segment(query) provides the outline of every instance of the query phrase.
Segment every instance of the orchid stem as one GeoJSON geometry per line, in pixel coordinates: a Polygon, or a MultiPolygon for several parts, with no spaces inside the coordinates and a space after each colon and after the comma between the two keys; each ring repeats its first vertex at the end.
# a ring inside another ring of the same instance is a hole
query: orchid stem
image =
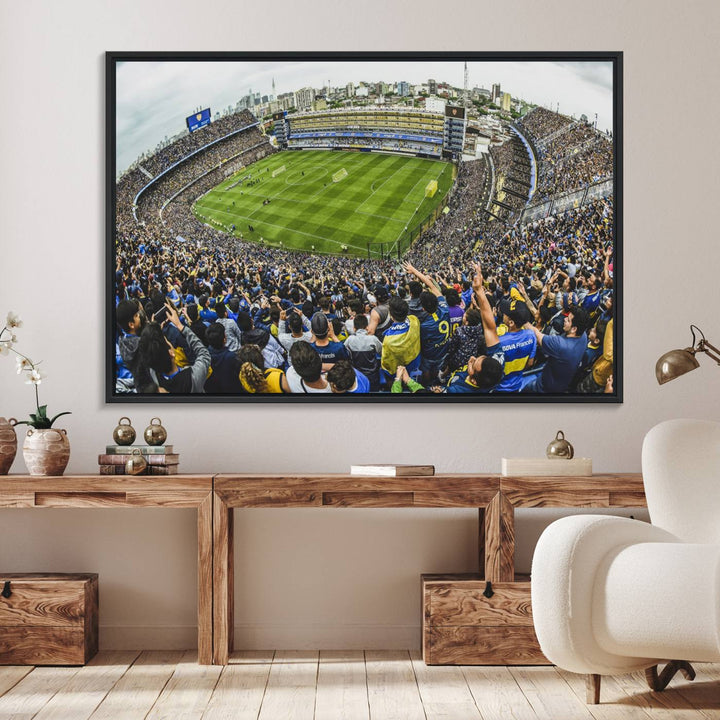
{"type": "MultiPolygon", "coordinates": [[[[36,365],[29,357],[18,351],[12,347],[7,348],[18,356],[25,360],[29,365],[31,370],[34,370],[36,365]]],[[[38,386],[35,382],[34,387],[36,398],[36,405],[39,412],[39,395],[38,386]]],[[[0,339],[6,332],[10,332],[6,325],[0,332],[0,339]]]]}

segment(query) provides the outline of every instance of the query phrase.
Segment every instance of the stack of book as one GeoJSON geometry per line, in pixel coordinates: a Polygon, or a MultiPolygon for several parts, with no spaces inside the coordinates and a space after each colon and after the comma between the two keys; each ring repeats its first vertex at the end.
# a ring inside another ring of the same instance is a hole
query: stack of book
{"type": "Polygon", "coordinates": [[[147,464],[147,468],[143,474],[150,475],[172,475],[178,473],[179,461],[179,454],[173,452],[173,445],[152,446],[146,445],[107,445],[105,454],[100,454],[98,460],[101,475],[119,475],[126,474],[126,463],[135,450],[139,450],[147,464]]]}

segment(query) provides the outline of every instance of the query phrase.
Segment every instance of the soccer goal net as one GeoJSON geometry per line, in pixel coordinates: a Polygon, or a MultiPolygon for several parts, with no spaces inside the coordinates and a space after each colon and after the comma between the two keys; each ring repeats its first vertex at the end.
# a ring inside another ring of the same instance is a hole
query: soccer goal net
{"type": "Polygon", "coordinates": [[[425,189],[425,197],[432,198],[436,193],[438,189],[438,185],[437,180],[431,180],[427,185],[425,189]]]}
{"type": "Polygon", "coordinates": [[[333,174],[332,178],[334,182],[338,182],[344,179],[348,174],[345,168],[342,168],[333,174]]]}
{"type": "Polygon", "coordinates": [[[272,176],[273,178],[277,176],[286,170],[286,165],[282,165],[282,166],[276,169],[272,172],[272,176]]]}

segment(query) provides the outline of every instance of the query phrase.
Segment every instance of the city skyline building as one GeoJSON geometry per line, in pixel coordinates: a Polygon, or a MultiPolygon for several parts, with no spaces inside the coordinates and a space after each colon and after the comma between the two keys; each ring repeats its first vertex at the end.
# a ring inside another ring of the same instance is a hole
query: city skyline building
{"type": "Polygon", "coordinates": [[[294,93],[295,99],[295,107],[299,110],[310,109],[315,98],[315,90],[311,87],[304,87],[294,93]]]}
{"type": "Polygon", "coordinates": [[[541,105],[575,118],[584,115],[593,120],[598,114],[598,127],[612,127],[613,102],[611,64],[606,61],[590,62],[522,63],[462,60],[454,62],[389,62],[372,66],[370,78],[368,64],[348,63],[271,63],[267,65],[239,60],[217,63],[124,62],[118,66],[117,89],[118,144],[117,167],[126,167],[143,153],[157,145],[157,138],[172,137],[184,131],[185,119],[197,104],[211,108],[212,118],[226,114],[229,105],[237,111],[250,110],[261,119],[267,112],[309,109],[318,94],[335,103],[350,100],[361,105],[372,98],[379,78],[384,78],[379,88],[386,104],[405,103],[408,96],[416,98],[433,90],[447,99],[467,106],[470,113],[475,112],[465,99],[465,73],[467,64],[467,87],[472,100],[488,95],[501,108],[503,104],[503,85],[511,92],[511,109],[521,113],[527,108],[541,105]],[[164,89],[169,84],[176,88],[170,101],[164,89]],[[238,98],[237,87],[247,87],[249,91],[238,98]]]}

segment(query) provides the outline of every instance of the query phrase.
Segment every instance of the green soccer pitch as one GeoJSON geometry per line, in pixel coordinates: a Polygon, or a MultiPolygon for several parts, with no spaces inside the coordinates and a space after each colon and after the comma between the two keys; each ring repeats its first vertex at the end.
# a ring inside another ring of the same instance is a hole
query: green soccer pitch
{"type": "Polygon", "coordinates": [[[202,222],[245,239],[279,247],[315,252],[340,254],[347,245],[347,254],[367,257],[368,243],[386,242],[386,251],[396,252],[398,241],[405,250],[410,232],[429,217],[443,202],[453,183],[455,166],[448,162],[379,153],[304,150],[278,152],[244,168],[198,199],[193,208],[195,214],[202,222]],[[426,187],[431,180],[437,180],[438,190],[433,198],[425,198],[426,187]],[[343,178],[334,183],[333,176],[343,178]]]}

